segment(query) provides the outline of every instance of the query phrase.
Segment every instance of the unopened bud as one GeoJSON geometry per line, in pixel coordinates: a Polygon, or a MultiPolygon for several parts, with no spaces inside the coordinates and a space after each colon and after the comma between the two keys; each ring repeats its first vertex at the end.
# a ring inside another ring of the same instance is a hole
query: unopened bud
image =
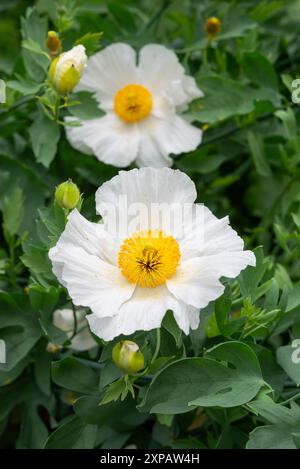
{"type": "Polygon", "coordinates": [[[48,31],[48,33],[46,41],[46,45],[51,54],[52,55],[56,55],[61,49],[61,43],[58,34],[54,31],[48,31]]]}
{"type": "Polygon", "coordinates": [[[85,47],[81,45],[77,45],[67,52],[61,54],[53,60],[50,66],[48,74],[49,79],[58,92],[63,95],[70,93],[78,83],[86,66],[87,58],[85,51],[85,47]]]}
{"type": "Polygon", "coordinates": [[[211,17],[207,19],[205,25],[205,31],[210,39],[214,39],[217,34],[221,31],[221,21],[219,18],[215,17],[211,17]]]}
{"type": "Polygon", "coordinates": [[[80,200],[80,192],[76,184],[75,184],[71,180],[64,182],[57,186],[55,193],[55,202],[62,208],[70,210],[76,207],[80,200]]]}
{"type": "Polygon", "coordinates": [[[113,348],[112,353],[112,358],[117,367],[121,369],[124,373],[135,373],[143,369],[145,365],[144,361],[144,357],[138,346],[135,342],[127,340],[118,342],[113,348]]]}
{"type": "Polygon", "coordinates": [[[46,349],[48,353],[54,354],[58,352],[62,349],[62,347],[61,345],[50,342],[47,345],[46,349]]]}

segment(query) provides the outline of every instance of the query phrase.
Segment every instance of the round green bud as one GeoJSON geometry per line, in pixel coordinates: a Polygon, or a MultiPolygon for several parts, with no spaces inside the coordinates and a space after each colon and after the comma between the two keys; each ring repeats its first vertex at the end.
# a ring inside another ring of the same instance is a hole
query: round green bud
{"type": "Polygon", "coordinates": [[[55,193],[55,200],[57,204],[63,208],[70,210],[76,207],[80,199],[80,192],[76,184],[75,184],[71,180],[64,182],[57,186],[55,193]]]}
{"type": "Polygon", "coordinates": [[[113,348],[112,353],[112,358],[117,367],[127,374],[130,373],[135,373],[143,369],[145,365],[144,361],[144,357],[138,346],[135,342],[127,340],[118,342],[113,348]]]}

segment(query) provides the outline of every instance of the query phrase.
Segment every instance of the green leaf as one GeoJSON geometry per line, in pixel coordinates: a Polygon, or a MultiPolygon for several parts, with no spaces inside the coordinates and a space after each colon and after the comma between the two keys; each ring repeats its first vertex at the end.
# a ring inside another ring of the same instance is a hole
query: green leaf
{"type": "Polygon", "coordinates": [[[299,431],[300,419],[300,409],[298,406],[294,405],[293,409],[289,409],[279,404],[274,403],[272,399],[266,396],[262,398],[254,401],[247,405],[255,413],[259,415],[269,423],[272,424],[256,428],[250,434],[250,438],[247,444],[247,449],[261,449],[265,448],[274,449],[295,449],[294,434],[299,431]]]}
{"type": "Polygon", "coordinates": [[[129,393],[130,393],[133,398],[135,397],[135,391],[134,393],[133,383],[137,379],[128,375],[125,375],[108,385],[103,394],[103,396],[100,402],[100,405],[108,404],[108,403],[119,400],[124,401],[129,393]]]}
{"type": "Polygon", "coordinates": [[[25,16],[21,18],[21,31],[23,40],[28,48],[23,48],[22,55],[26,71],[30,78],[39,82],[43,81],[46,74],[46,71],[50,63],[46,53],[45,42],[47,36],[48,24],[46,17],[40,17],[37,12],[36,8],[27,8],[25,16]],[[37,53],[36,48],[45,52],[43,54],[37,53]],[[44,50],[42,49],[41,45],[44,45],[44,50]]]}
{"type": "Polygon", "coordinates": [[[95,444],[96,438],[96,434],[97,426],[84,424],[78,417],[74,416],[66,422],[61,425],[50,435],[45,444],[45,449],[93,449],[95,444]]]}
{"type": "Polygon", "coordinates": [[[249,266],[244,270],[241,273],[238,279],[242,295],[247,298],[249,295],[253,302],[255,301],[260,293],[259,290],[259,285],[263,278],[269,266],[269,262],[268,258],[264,258],[263,248],[260,246],[253,251],[256,257],[256,267],[249,266]]]}
{"type": "Polygon", "coordinates": [[[29,38],[30,39],[23,40],[22,43],[22,47],[36,54],[41,55],[47,58],[50,65],[50,56],[42,49],[38,43],[29,38]]]}
{"type": "Polygon", "coordinates": [[[300,384],[300,340],[299,343],[295,343],[296,347],[290,345],[279,347],[276,351],[277,360],[279,364],[285,371],[290,378],[299,386],[300,384]]]}
{"type": "Polygon", "coordinates": [[[103,116],[104,112],[100,109],[98,104],[91,93],[82,91],[72,95],[71,98],[79,102],[79,104],[69,107],[69,110],[71,114],[79,119],[84,120],[95,119],[103,116]]]}
{"type": "Polygon", "coordinates": [[[74,411],[85,423],[94,424],[101,426],[106,425],[118,431],[129,431],[140,425],[147,420],[148,415],[137,411],[135,401],[129,397],[125,401],[121,402],[122,401],[113,402],[103,405],[99,405],[99,397],[82,396],[77,399],[74,405],[74,411]]]}
{"type": "Polygon", "coordinates": [[[236,115],[244,115],[250,113],[254,108],[254,102],[255,94],[252,90],[241,83],[222,76],[209,76],[205,77],[200,77],[198,80],[199,88],[204,91],[204,96],[196,109],[193,104],[191,113],[196,120],[206,123],[215,123],[236,115]]]}
{"type": "Polygon", "coordinates": [[[18,234],[19,230],[24,214],[24,205],[23,192],[20,187],[15,187],[13,191],[9,196],[5,196],[3,202],[3,209],[2,207],[3,215],[3,226],[4,230],[10,238],[18,234]]]}
{"type": "Polygon", "coordinates": [[[89,32],[84,35],[76,40],[75,45],[80,45],[80,44],[84,46],[86,50],[86,53],[88,56],[93,54],[94,53],[99,49],[100,45],[100,40],[103,34],[102,32],[92,33],[89,32]]]}
{"type": "Polygon", "coordinates": [[[96,394],[98,391],[99,376],[92,368],[83,363],[78,359],[74,357],[68,357],[52,363],[52,378],[55,383],[67,389],[84,394],[96,394]]]}
{"type": "Polygon", "coordinates": [[[18,91],[20,93],[25,96],[33,94],[37,94],[41,88],[41,84],[36,82],[33,80],[27,78],[27,79],[17,74],[16,73],[17,80],[11,80],[7,82],[7,87],[14,90],[18,91]]]}
{"type": "Polygon", "coordinates": [[[165,414],[187,412],[198,406],[209,407],[213,406],[232,407],[243,404],[251,400],[258,392],[263,383],[259,363],[253,351],[246,345],[240,342],[227,342],[219,345],[210,350],[204,358],[185,358],[174,362],[167,366],[155,376],[149,387],[146,395],[142,403],[139,407],[142,411],[146,411],[165,414]],[[223,363],[231,364],[234,368],[228,366],[223,363]]]}
{"type": "Polygon", "coordinates": [[[56,154],[58,141],[60,136],[59,126],[53,121],[48,118],[45,113],[40,110],[36,115],[35,119],[29,130],[30,138],[32,146],[33,151],[37,161],[42,164],[48,168],[50,164],[54,158],[56,154]]]}
{"type": "Polygon", "coordinates": [[[135,17],[131,11],[120,1],[114,0],[110,0],[107,5],[109,10],[113,16],[122,28],[126,31],[126,30],[132,32],[130,33],[135,33],[137,28],[136,25],[135,21],[135,17]]]}
{"type": "Polygon", "coordinates": [[[6,347],[6,363],[0,363],[0,370],[5,371],[10,371],[28,354],[43,334],[38,321],[38,316],[31,310],[28,300],[28,295],[24,294],[10,294],[0,291],[0,316],[1,320],[0,325],[0,338],[5,341],[6,347]]]}
{"type": "Polygon", "coordinates": [[[182,340],[182,332],[174,318],[172,311],[168,311],[164,317],[163,319],[162,326],[172,335],[175,340],[176,344],[178,348],[181,346],[182,340]]]}
{"type": "Polygon", "coordinates": [[[266,89],[278,90],[278,83],[276,74],[274,68],[267,58],[259,52],[248,52],[244,55],[243,60],[243,66],[246,73],[254,84],[266,89]]]}
{"type": "Polygon", "coordinates": [[[264,145],[261,136],[250,131],[248,133],[248,142],[255,166],[259,174],[264,177],[271,177],[272,174],[270,168],[269,164],[264,153],[264,145]]]}

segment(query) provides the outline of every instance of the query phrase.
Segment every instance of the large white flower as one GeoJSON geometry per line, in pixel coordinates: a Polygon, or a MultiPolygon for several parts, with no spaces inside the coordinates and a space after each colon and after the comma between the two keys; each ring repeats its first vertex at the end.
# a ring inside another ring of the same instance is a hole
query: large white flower
{"type": "Polygon", "coordinates": [[[56,246],[51,249],[49,254],[55,275],[67,289],[74,304],[89,307],[93,313],[87,316],[92,332],[107,341],[121,334],[128,335],[137,330],[149,330],[159,327],[167,310],[172,310],[179,327],[187,334],[190,328],[197,328],[199,321],[199,310],[220,296],[224,289],[219,277],[235,278],[247,265],[255,265],[255,255],[250,251],[243,251],[243,241],[229,225],[228,217],[217,219],[204,205],[194,204],[196,193],[194,184],[188,176],[178,170],[143,168],[120,173],[111,180],[103,184],[96,193],[97,212],[103,217],[103,223],[90,223],[76,209],[70,213],[67,225],[56,246]],[[135,203],[150,210],[159,203],[165,206],[188,207],[190,218],[181,232],[179,223],[175,228],[154,216],[149,218],[148,227],[138,214],[125,213],[123,204],[118,201],[126,195],[129,210],[135,203]],[[108,204],[115,209],[116,218],[129,221],[121,230],[111,229],[111,213],[104,209],[108,204]]]}
{"type": "MultiPolygon", "coordinates": [[[[194,150],[201,141],[201,130],[191,125],[182,114],[188,107],[188,103],[203,95],[193,77],[187,76],[175,53],[160,45],[150,44],[140,49],[138,65],[135,51],[127,44],[115,43],[92,56],[88,61],[87,66],[76,90],[86,90],[94,93],[100,107],[105,113],[105,117],[82,121],[80,126],[66,127],[67,136],[71,144],[80,151],[94,155],[101,161],[119,167],[126,167],[135,160],[138,166],[164,167],[173,164],[169,154],[178,154],[194,150]]],[[[77,119],[69,117],[69,121],[77,119]]]]}

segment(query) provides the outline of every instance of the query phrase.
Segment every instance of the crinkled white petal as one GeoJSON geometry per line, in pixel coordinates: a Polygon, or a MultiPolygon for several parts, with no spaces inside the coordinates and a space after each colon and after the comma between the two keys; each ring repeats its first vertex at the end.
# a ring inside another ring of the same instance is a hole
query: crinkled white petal
{"type": "Polygon", "coordinates": [[[98,52],[88,59],[87,66],[81,79],[75,91],[87,90],[94,93],[103,110],[108,111],[113,110],[113,103],[116,92],[127,85],[137,83],[136,53],[128,44],[120,43],[115,43],[98,52]]]}
{"type": "Polygon", "coordinates": [[[143,330],[147,331],[156,328],[160,327],[163,317],[168,309],[168,304],[170,296],[165,286],[161,286],[153,289],[137,287],[132,298],[121,306],[116,315],[109,318],[99,318],[92,314],[87,316],[90,327],[93,333],[105,340],[110,340],[122,334],[129,335],[138,330],[143,330]]]}
{"type": "Polygon", "coordinates": [[[187,335],[191,329],[195,330],[199,326],[200,320],[200,314],[199,309],[189,305],[173,297],[170,301],[169,308],[173,311],[174,317],[180,329],[187,335]]]}
{"type": "Polygon", "coordinates": [[[114,236],[118,235],[123,237],[132,232],[145,229],[164,229],[165,225],[168,221],[167,217],[160,217],[165,224],[159,226],[159,210],[161,206],[168,210],[170,205],[181,206],[180,204],[193,203],[196,197],[195,185],[187,175],[179,171],[166,168],[157,169],[153,168],[143,168],[139,170],[135,169],[127,172],[122,171],[116,176],[109,181],[103,184],[96,192],[96,209],[103,217],[105,227],[114,236]],[[115,229],[120,230],[115,234],[115,229]]]}
{"type": "Polygon", "coordinates": [[[96,193],[96,208],[99,214],[102,214],[101,209],[101,203],[113,203],[117,209],[119,206],[119,196],[126,195],[128,199],[128,204],[135,203],[142,203],[150,207],[152,203],[168,203],[170,204],[178,202],[182,204],[187,203],[193,203],[197,196],[194,182],[184,173],[178,170],[174,170],[167,168],[157,169],[150,167],[138,169],[133,169],[129,171],[120,171],[118,175],[114,177],[100,186],[96,193]]]}
{"type": "MultiPolygon", "coordinates": [[[[88,253],[99,257],[104,261],[117,265],[118,254],[120,245],[118,241],[113,239],[104,229],[103,225],[99,223],[94,223],[89,221],[79,213],[77,209],[74,209],[68,216],[68,221],[63,232],[60,237],[57,243],[49,252],[49,257],[52,262],[53,267],[55,270],[57,262],[60,265],[59,256],[59,252],[63,252],[66,250],[65,245],[70,245],[76,247],[80,247],[88,253]]],[[[61,275],[58,275],[59,280],[62,282],[61,275]]]]}
{"type": "Polygon", "coordinates": [[[168,279],[166,283],[169,290],[177,299],[196,308],[204,308],[211,301],[219,297],[224,292],[224,286],[219,281],[220,275],[212,269],[211,264],[204,261],[200,258],[194,258],[181,263],[176,272],[172,277],[168,279]]]}
{"type": "Polygon", "coordinates": [[[150,134],[155,141],[157,146],[161,152],[167,155],[171,154],[175,154],[175,155],[195,150],[201,142],[202,138],[202,131],[189,123],[183,118],[177,115],[170,119],[160,119],[152,117],[143,121],[140,125],[141,131],[150,134]]]}
{"type": "Polygon", "coordinates": [[[181,259],[183,260],[195,257],[208,255],[230,251],[242,251],[244,246],[244,242],[232,228],[229,224],[229,219],[227,216],[219,220],[207,207],[202,204],[195,204],[192,208],[191,217],[185,221],[184,229],[181,234],[181,238],[176,240],[180,243],[181,259]]]}
{"type": "Polygon", "coordinates": [[[140,81],[143,85],[149,88],[154,95],[158,95],[167,94],[172,100],[175,106],[181,106],[190,102],[190,101],[203,95],[200,89],[198,88],[194,79],[185,75],[185,71],[174,52],[159,44],[148,44],[141,49],[139,56],[139,62],[138,69],[140,81]]]}
{"type": "MultiPolygon", "coordinates": [[[[66,126],[67,137],[73,147],[87,154],[94,154],[99,161],[118,167],[126,167],[136,159],[138,152],[140,137],[138,126],[127,124],[121,120],[114,113],[110,113],[100,118],[83,121],[77,121],[82,125],[78,126],[66,126]]],[[[73,118],[66,118],[67,121],[76,120],[73,118]]]]}
{"type": "Polygon", "coordinates": [[[85,250],[80,247],[76,247],[70,244],[64,244],[64,250],[59,251],[57,258],[62,265],[62,270],[61,275],[63,284],[67,289],[75,305],[80,306],[88,307],[97,315],[101,317],[114,315],[122,304],[131,297],[135,287],[135,285],[128,282],[126,278],[122,275],[120,269],[113,265],[103,261],[99,257],[90,254],[85,250]]]}

